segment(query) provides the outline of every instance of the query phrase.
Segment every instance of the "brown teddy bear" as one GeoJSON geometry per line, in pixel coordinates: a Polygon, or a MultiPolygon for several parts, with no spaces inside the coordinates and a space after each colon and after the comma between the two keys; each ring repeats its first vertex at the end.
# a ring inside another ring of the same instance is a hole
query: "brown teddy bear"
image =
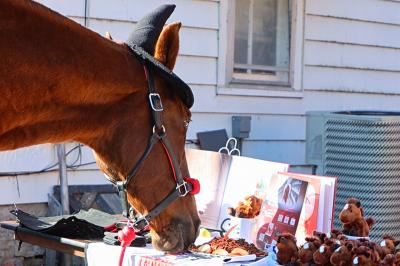
{"type": "Polygon", "coordinates": [[[313,236],[319,238],[322,244],[323,242],[324,244],[325,239],[327,236],[327,234],[321,232],[315,231],[313,232],[313,236]]]}
{"type": "Polygon", "coordinates": [[[297,265],[298,255],[298,251],[297,242],[296,238],[292,235],[288,233],[284,233],[279,236],[278,236],[276,248],[277,250],[277,262],[282,265],[297,265]]]}
{"type": "Polygon", "coordinates": [[[372,254],[373,262],[376,265],[378,265],[380,261],[384,257],[382,249],[379,245],[374,242],[370,241],[367,239],[359,239],[358,241],[357,239],[357,244],[359,247],[364,246],[368,248],[372,254]]]}
{"type": "Polygon", "coordinates": [[[330,233],[327,234],[327,237],[330,238],[338,240],[343,244],[346,239],[346,238],[342,231],[337,229],[332,229],[330,233]]]}
{"type": "Polygon", "coordinates": [[[396,266],[400,266],[400,251],[397,251],[395,254],[395,262],[396,266]]]}
{"type": "Polygon", "coordinates": [[[319,248],[315,253],[314,251],[313,258],[314,262],[318,265],[333,265],[330,263],[330,259],[333,253],[340,245],[337,244],[334,239],[325,238],[324,242],[319,248]]]}
{"type": "Polygon", "coordinates": [[[364,211],[359,200],[354,198],[349,198],[347,203],[344,207],[339,216],[340,221],[343,223],[343,233],[350,236],[365,237],[369,236],[370,227],[375,223],[372,218],[364,219],[364,211]]]}
{"type": "Polygon", "coordinates": [[[354,249],[354,254],[353,258],[352,263],[353,266],[373,266],[377,264],[373,263],[377,260],[376,259],[374,256],[375,256],[373,252],[369,247],[365,246],[360,246],[354,249]]]}
{"type": "Polygon", "coordinates": [[[385,236],[384,234],[383,239],[380,243],[380,247],[381,247],[383,253],[382,254],[383,256],[381,257],[384,257],[389,254],[394,254],[395,252],[396,247],[400,242],[399,240],[395,240],[392,236],[386,235],[385,236]]]}
{"type": "Polygon", "coordinates": [[[353,257],[353,250],[356,246],[356,242],[351,240],[345,240],[341,246],[335,250],[330,259],[331,264],[335,266],[342,266],[351,265],[353,257]]]}
{"type": "Polygon", "coordinates": [[[300,248],[298,253],[299,261],[300,265],[304,266],[308,266],[315,265],[315,263],[313,259],[313,254],[318,250],[321,245],[321,241],[318,237],[312,236],[314,237],[309,237],[305,238],[306,242],[300,248]]]}
{"type": "Polygon", "coordinates": [[[379,266],[396,266],[396,258],[394,254],[387,254],[381,262],[380,262],[379,266]]]}

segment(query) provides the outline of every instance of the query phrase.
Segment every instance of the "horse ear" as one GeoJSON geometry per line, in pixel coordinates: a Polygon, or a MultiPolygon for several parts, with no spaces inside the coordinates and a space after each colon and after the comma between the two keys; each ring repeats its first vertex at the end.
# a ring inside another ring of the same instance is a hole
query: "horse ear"
{"type": "Polygon", "coordinates": [[[171,70],[173,70],[175,64],[179,49],[179,31],[181,27],[181,22],[175,22],[164,27],[156,44],[155,50],[154,57],[171,70]]]}

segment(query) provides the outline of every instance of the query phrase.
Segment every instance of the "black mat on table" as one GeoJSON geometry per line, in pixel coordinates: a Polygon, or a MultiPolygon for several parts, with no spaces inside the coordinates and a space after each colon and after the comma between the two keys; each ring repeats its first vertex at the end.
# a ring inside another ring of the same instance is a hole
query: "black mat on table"
{"type": "Polygon", "coordinates": [[[21,226],[28,228],[32,230],[56,236],[70,238],[89,239],[87,240],[102,239],[104,236],[104,227],[117,223],[119,219],[112,215],[94,209],[90,209],[87,211],[82,210],[75,214],[70,215],[47,217],[37,217],[17,209],[15,210],[9,211],[18,219],[21,226]]]}

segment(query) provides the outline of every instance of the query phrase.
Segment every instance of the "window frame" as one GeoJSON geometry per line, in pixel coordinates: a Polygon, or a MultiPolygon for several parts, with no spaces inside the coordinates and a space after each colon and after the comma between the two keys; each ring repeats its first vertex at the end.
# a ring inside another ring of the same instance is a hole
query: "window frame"
{"type": "Polygon", "coordinates": [[[282,82],[249,80],[233,81],[234,53],[234,45],[235,5],[233,0],[221,0],[220,5],[220,18],[219,41],[218,72],[217,94],[252,96],[292,97],[302,97],[302,73],[304,34],[304,16],[305,0],[290,0],[291,12],[290,20],[291,26],[290,36],[289,67],[289,82],[282,82]]]}

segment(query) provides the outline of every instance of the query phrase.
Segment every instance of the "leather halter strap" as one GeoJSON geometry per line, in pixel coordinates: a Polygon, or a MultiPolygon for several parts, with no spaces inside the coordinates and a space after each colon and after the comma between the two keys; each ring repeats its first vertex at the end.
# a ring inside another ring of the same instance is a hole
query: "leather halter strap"
{"type": "Polygon", "coordinates": [[[132,218],[129,211],[126,191],[129,185],[151,152],[156,143],[161,142],[162,145],[167,157],[175,179],[176,187],[159,203],[145,215],[134,220],[132,227],[139,231],[144,229],[154,217],[161,213],[165,209],[174,201],[178,198],[186,196],[193,188],[192,184],[185,181],[183,177],[177,157],[167,136],[166,129],[163,123],[163,115],[162,117],[163,107],[161,97],[156,90],[154,79],[154,74],[152,68],[148,66],[145,60],[140,60],[140,57],[138,57],[143,66],[148,84],[148,89],[149,105],[151,109],[154,126],[153,127],[153,132],[148,141],[147,146],[141,156],[127,176],[125,181],[118,181],[116,184],[119,194],[123,211],[124,217],[132,218]]]}

